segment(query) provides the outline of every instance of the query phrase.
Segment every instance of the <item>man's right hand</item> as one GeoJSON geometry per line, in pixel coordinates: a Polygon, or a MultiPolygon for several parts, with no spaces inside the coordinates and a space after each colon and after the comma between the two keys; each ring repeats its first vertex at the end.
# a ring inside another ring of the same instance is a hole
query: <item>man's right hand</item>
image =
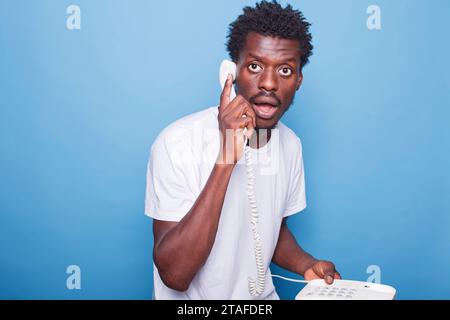
{"type": "Polygon", "coordinates": [[[231,102],[230,100],[230,95],[232,87],[232,76],[229,74],[221,95],[218,117],[220,136],[221,141],[219,154],[216,161],[217,164],[230,164],[235,165],[239,160],[243,154],[245,139],[245,135],[250,139],[254,132],[256,125],[256,115],[250,104],[245,98],[238,94],[231,102]],[[247,131],[244,136],[243,128],[247,128],[247,131]]]}

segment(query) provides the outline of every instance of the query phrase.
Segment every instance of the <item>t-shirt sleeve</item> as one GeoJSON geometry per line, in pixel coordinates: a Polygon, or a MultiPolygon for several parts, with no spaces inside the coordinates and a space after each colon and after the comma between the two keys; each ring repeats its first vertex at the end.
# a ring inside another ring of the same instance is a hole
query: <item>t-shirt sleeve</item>
{"type": "Polygon", "coordinates": [[[294,214],[303,210],[306,208],[306,199],[305,186],[304,167],[302,153],[302,146],[299,138],[295,149],[294,163],[292,165],[292,170],[290,175],[287,201],[287,205],[285,210],[283,216],[284,217],[294,214]]]}
{"type": "Polygon", "coordinates": [[[198,195],[194,189],[195,181],[195,175],[192,174],[193,166],[189,164],[190,152],[188,145],[180,141],[175,145],[167,139],[162,138],[158,138],[152,146],[147,168],[145,203],[145,214],[148,216],[158,220],[171,221],[180,221],[183,217],[192,207],[198,195]]]}

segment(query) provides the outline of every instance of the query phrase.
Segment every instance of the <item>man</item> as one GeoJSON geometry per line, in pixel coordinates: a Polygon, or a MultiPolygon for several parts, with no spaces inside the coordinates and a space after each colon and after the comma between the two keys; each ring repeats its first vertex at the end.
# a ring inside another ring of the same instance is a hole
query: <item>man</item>
{"type": "Polygon", "coordinates": [[[303,79],[302,70],[312,52],[310,26],[301,13],[289,5],[284,8],[277,3],[262,1],[254,7],[245,7],[243,13],[230,26],[227,47],[232,60],[237,64],[235,84],[238,97],[230,99],[232,79],[229,75],[220,98],[220,105],[192,114],[173,123],[162,131],[152,146],[147,175],[146,214],[154,219],[154,293],[156,299],[279,299],[273,285],[269,267],[271,262],[303,276],[307,280],[322,278],[328,283],[340,277],[333,263],[316,259],[300,247],[286,224],[287,217],[304,209],[306,204],[301,141],[292,131],[279,121],[292,102],[296,91],[300,88],[303,79]],[[269,170],[260,162],[251,164],[254,174],[253,189],[258,213],[257,222],[252,221],[250,204],[247,195],[248,169],[243,159],[245,147],[254,160],[271,153],[266,159],[278,164],[269,170]],[[259,231],[255,241],[252,229],[259,231]],[[254,244],[259,239],[259,248],[254,244]]]}

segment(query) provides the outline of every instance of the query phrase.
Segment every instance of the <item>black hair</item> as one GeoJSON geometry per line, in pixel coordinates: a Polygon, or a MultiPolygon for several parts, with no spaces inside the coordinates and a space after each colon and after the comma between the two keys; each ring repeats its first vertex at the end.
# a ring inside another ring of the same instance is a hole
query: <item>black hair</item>
{"type": "Polygon", "coordinates": [[[274,0],[271,2],[264,0],[251,7],[247,6],[243,8],[243,13],[233,22],[229,26],[228,40],[226,46],[232,61],[237,62],[241,51],[245,43],[248,33],[255,32],[267,36],[277,37],[286,39],[297,40],[299,43],[301,68],[309,62],[309,58],[312,54],[313,47],[311,43],[312,37],[309,31],[310,24],[305,19],[301,11],[295,10],[289,4],[284,8],[274,0]]]}

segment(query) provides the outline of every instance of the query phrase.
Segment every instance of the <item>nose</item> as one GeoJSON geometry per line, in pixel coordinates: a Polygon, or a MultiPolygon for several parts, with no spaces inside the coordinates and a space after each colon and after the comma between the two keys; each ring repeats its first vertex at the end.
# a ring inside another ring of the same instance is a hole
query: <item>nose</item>
{"type": "Polygon", "coordinates": [[[260,90],[264,90],[268,92],[276,92],[278,89],[278,80],[276,75],[272,68],[266,68],[262,74],[261,75],[259,81],[259,88],[260,90]]]}

